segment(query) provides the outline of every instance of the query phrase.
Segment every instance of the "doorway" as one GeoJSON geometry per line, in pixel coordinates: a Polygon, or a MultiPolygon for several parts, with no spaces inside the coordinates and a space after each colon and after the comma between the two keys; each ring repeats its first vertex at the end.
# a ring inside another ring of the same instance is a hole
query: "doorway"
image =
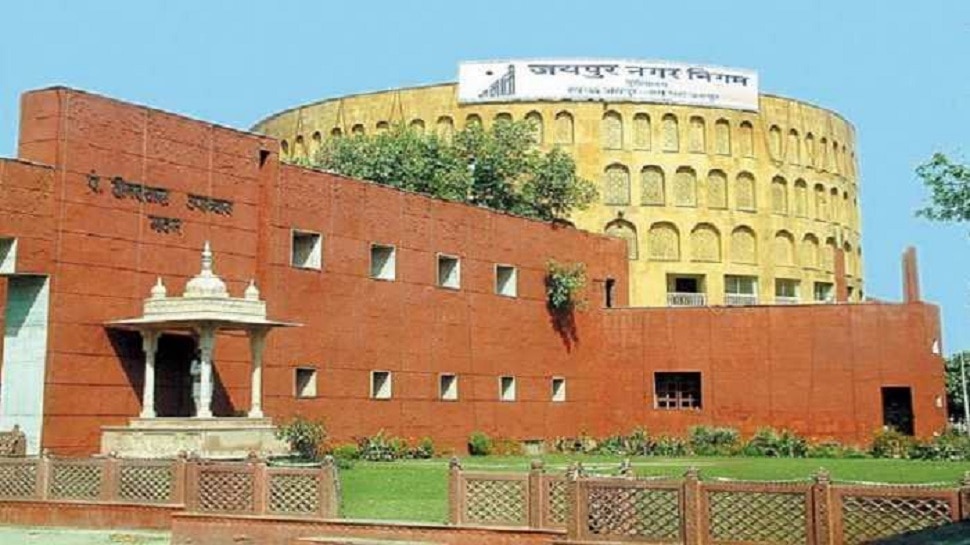
{"type": "Polygon", "coordinates": [[[914,435],[914,418],[912,404],[912,393],[910,387],[882,387],[881,392],[882,396],[883,422],[884,426],[894,429],[899,432],[910,436],[914,435]]]}
{"type": "Polygon", "coordinates": [[[191,362],[196,356],[196,340],[189,335],[164,334],[159,337],[156,358],[156,409],[158,417],[190,417],[194,415],[194,405],[192,397],[192,377],[190,373],[191,362]]]}

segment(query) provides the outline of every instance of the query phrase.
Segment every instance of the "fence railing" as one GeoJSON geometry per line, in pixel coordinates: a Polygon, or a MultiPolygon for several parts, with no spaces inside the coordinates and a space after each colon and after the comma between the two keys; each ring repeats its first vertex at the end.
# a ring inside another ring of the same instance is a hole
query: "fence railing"
{"type": "Polygon", "coordinates": [[[566,531],[567,542],[586,543],[601,541],[611,542],[700,544],[711,543],[851,545],[970,518],[970,472],[961,484],[950,488],[919,485],[834,484],[823,470],[810,481],[784,482],[701,481],[697,470],[689,470],[683,478],[635,479],[627,464],[621,477],[587,477],[579,467],[561,476],[546,475],[542,463],[534,463],[529,473],[465,472],[454,459],[450,469],[450,523],[474,526],[505,526],[566,531]]]}
{"type": "Polygon", "coordinates": [[[668,292],[667,297],[668,306],[673,307],[701,307],[707,304],[706,294],[702,293],[668,292]]]}
{"type": "Polygon", "coordinates": [[[322,518],[335,518],[338,514],[339,503],[336,468],[329,458],[322,466],[306,467],[269,467],[264,461],[256,459],[238,462],[212,462],[183,458],[160,460],[123,459],[114,457],[66,458],[42,456],[0,458],[0,500],[59,501],[167,506],[184,506],[187,511],[228,514],[277,515],[322,518]]]}
{"type": "Polygon", "coordinates": [[[754,294],[726,293],[724,297],[725,305],[730,306],[752,306],[758,304],[758,295],[754,294]]]}

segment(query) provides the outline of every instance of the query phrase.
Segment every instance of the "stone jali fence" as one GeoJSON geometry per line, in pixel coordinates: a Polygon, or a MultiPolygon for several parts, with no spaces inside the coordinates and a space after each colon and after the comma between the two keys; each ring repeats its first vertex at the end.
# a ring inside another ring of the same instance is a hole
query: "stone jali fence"
{"type": "Polygon", "coordinates": [[[213,514],[279,515],[320,518],[336,518],[339,504],[336,469],[330,461],[319,467],[271,467],[259,460],[236,462],[210,462],[184,459],[164,460],[139,460],[110,457],[76,458],[40,457],[0,457],[0,501],[33,501],[103,503],[164,506],[184,506],[186,511],[213,514]]]}
{"type": "Polygon", "coordinates": [[[826,472],[818,472],[811,481],[787,482],[701,481],[696,470],[688,471],[683,478],[635,479],[628,465],[621,469],[621,477],[587,477],[581,468],[570,470],[566,476],[545,475],[541,463],[534,463],[529,473],[466,472],[453,460],[450,472],[450,521],[454,525],[522,527],[538,529],[564,529],[568,543],[612,542],[702,544],[736,543],[763,544],[857,545],[877,539],[970,519],[970,472],[959,486],[944,487],[921,485],[834,484],[826,472]]]}

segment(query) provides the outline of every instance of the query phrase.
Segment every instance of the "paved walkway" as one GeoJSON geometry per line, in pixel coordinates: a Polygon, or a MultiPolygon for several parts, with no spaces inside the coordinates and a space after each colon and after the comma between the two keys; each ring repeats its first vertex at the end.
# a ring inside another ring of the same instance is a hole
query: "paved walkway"
{"type": "Polygon", "coordinates": [[[168,545],[170,541],[170,534],[166,532],[152,532],[133,530],[87,530],[63,528],[20,527],[0,526],[0,544],[7,545],[168,545]]]}

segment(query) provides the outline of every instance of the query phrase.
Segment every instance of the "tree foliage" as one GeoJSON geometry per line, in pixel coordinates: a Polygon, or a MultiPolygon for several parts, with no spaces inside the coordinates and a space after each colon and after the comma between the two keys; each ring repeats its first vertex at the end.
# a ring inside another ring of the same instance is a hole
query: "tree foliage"
{"type": "Polygon", "coordinates": [[[597,193],[594,183],[577,176],[575,163],[571,156],[557,148],[544,152],[536,148],[535,127],[528,121],[499,121],[487,130],[475,124],[456,132],[450,140],[399,125],[379,134],[333,138],[325,142],[318,154],[309,161],[311,166],[407,190],[547,221],[564,217],[574,210],[584,209],[596,199],[597,193]]]}
{"type": "Polygon", "coordinates": [[[950,417],[962,420],[964,415],[964,404],[966,401],[963,396],[963,390],[961,370],[961,357],[966,358],[967,370],[967,377],[970,381],[970,352],[963,352],[951,355],[945,362],[945,384],[950,417]]]}
{"type": "Polygon", "coordinates": [[[970,221],[970,167],[950,160],[947,156],[941,153],[936,153],[929,161],[917,167],[916,172],[930,192],[930,204],[917,211],[917,215],[935,221],[952,221],[961,222],[970,221]]]}

